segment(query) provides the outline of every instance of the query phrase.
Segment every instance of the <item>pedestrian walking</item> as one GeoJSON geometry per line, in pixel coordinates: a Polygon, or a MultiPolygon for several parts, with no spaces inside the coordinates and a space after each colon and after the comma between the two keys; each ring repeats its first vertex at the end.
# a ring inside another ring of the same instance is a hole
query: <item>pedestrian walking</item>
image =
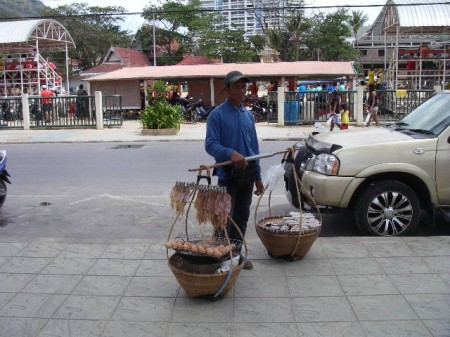
{"type": "Polygon", "coordinates": [[[377,95],[374,84],[369,84],[369,92],[367,101],[368,109],[368,113],[369,115],[366,122],[366,126],[370,125],[372,118],[375,122],[376,126],[379,126],[378,115],[378,102],[377,95]]]}

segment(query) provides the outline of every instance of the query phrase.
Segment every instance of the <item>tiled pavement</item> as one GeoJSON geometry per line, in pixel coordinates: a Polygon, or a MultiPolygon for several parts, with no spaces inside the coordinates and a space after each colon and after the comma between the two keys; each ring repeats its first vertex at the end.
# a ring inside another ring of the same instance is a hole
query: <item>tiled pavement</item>
{"type": "MultiPolygon", "coordinates": [[[[187,298],[168,267],[166,254],[161,237],[151,240],[126,240],[82,242],[45,238],[31,240],[0,237],[0,337],[178,337],[182,336],[205,337],[301,337],[364,337],[395,337],[450,336],[450,237],[403,237],[399,238],[319,237],[304,259],[293,262],[270,258],[253,230],[248,230],[249,257],[256,267],[251,271],[242,271],[233,290],[225,297],[217,301],[187,298]]],[[[94,130],[1,130],[2,143],[122,141],[149,141],[149,137],[141,136],[136,123],[126,123],[122,129],[94,130]]],[[[310,132],[312,128],[298,127],[281,128],[262,124],[257,128],[260,139],[287,139],[301,137],[310,132]]],[[[183,126],[179,135],[171,138],[151,137],[151,140],[203,140],[205,131],[204,124],[183,126]]]]}
{"type": "Polygon", "coordinates": [[[254,270],[241,272],[234,288],[227,296],[217,301],[188,298],[177,282],[167,265],[166,251],[160,242],[128,240],[105,243],[77,243],[46,239],[27,242],[9,239],[0,240],[0,337],[7,337],[82,337],[217,336],[221,337],[274,336],[334,336],[450,336],[450,237],[357,238],[319,238],[305,258],[294,262],[270,258],[257,238],[252,234],[249,240],[249,257],[254,263],[254,270]]]}

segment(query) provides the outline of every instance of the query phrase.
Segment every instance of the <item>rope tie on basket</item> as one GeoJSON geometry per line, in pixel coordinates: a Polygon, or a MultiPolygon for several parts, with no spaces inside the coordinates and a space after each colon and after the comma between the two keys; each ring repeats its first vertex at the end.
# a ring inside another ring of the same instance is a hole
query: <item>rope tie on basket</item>
{"type": "MultiPolygon", "coordinates": [[[[213,297],[214,300],[218,299],[218,297],[226,287],[229,283],[231,279],[233,269],[232,266],[232,251],[230,251],[230,268],[226,278],[224,282],[213,297]]],[[[242,262],[242,264],[244,264],[247,257],[248,251],[248,250],[244,236],[242,232],[236,223],[229,214],[228,218],[241,237],[245,250],[245,256],[242,262]]],[[[225,231],[225,235],[228,245],[232,245],[231,244],[227,231],[225,231]]]]}
{"type": "Polygon", "coordinates": [[[310,193],[310,192],[305,189],[299,177],[298,176],[297,171],[294,164],[293,169],[295,182],[296,186],[296,190],[298,195],[299,203],[300,216],[299,225],[300,229],[298,239],[293,251],[290,256],[294,256],[294,252],[296,251],[299,244],[300,242],[302,225],[302,212],[301,197],[301,193],[300,195],[301,190],[305,191],[305,195],[308,199],[313,205],[313,206],[317,211],[319,218],[320,224],[322,224],[322,217],[319,209],[313,197],[310,193]]]}
{"type": "Polygon", "coordinates": [[[281,163],[283,164],[285,162],[289,162],[293,163],[294,161],[295,148],[292,146],[293,147],[286,148],[286,150],[282,159],[281,163]]]}

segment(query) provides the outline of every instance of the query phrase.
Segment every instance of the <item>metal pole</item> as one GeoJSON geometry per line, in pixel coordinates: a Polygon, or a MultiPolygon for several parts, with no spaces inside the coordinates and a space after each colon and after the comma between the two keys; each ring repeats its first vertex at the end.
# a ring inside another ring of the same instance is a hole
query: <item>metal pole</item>
{"type": "Polygon", "coordinates": [[[447,46],[445,42],[444,44],[443,61],[444,62],[443,67],[443,90],[445,90],[446,86],[446,58],[447,46]]]}
{"type": "Polygon", "coordinates": [[[386,72],[387,66],[387,45],[386,47],[387,39],[387,34],[385,29],[384,34],[384,68],[383,72],[386,72]]]}
{"type": "Polygon", "coordinates": [[[397,90],[398,86],[398,61],[399,45],[398,47],[399,41],[399,24],[397,24],[396,29],[396,37],[395,56],[395,78],[394,89],[397,90]]]}
{"type": "Polygon", "coordinates": [[[68,46],[67,41],[65,45],[66,63],[66,94],[69,95],[69,90],[70,86],[69,81],[69,65],[68,46]]]}
{"type": "Polygon", "coordinates": [[[157,66],[156,57],[156,40],[155,23],[155,14],[153,14],[153,62],[154,60],[153,65],[156,66],[157,66]]]}

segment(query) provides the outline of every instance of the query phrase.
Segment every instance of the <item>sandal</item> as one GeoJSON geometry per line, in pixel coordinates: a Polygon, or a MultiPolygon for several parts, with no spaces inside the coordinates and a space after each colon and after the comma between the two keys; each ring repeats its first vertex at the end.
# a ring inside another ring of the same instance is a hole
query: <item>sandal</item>
{"type": "Polygon", "coordinates": [[[244,263],[243,269],[246,270],[251,270],[253,269],[253,265],[251,261],[247,260],[244,263]]]}

